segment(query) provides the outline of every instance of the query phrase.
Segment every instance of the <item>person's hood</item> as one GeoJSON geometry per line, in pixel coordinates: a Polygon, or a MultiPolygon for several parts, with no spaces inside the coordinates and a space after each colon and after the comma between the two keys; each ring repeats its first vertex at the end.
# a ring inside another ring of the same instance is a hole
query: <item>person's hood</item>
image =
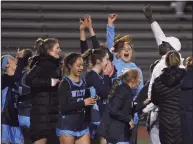
{"type": "Polygon", "coordinates": [[[193,87],[193,69],[192,68],[188,68],[183,80],[181,84],[181,88],[190,89],[192,89],[193,87]]]}
{"type": "Polygon", "coordinates": [[[185,69],[178,68],[174,67],[169,67],[171,68],[165,68],[164,67],[163,72],[160,77],[160,78],[163,84],[164,84],[170,87],[170,86],[174,86],[180,83],[184,76],[186,71],[185,70],[185,69]]]}

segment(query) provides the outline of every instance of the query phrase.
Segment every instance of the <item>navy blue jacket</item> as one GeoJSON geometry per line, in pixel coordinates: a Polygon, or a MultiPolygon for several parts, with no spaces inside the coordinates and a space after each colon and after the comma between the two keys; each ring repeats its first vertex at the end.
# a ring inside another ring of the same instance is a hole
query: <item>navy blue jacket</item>
{"type": "Polygon", "coordinates": [[[129,140],[131,136],[131,132],[129,122],[131,121],[132,117],[132,106],[133,101],[132,90],[125,82],[117,87],[115,94],[110,100],[108,105],[104,113],[100,124],[97,130],[97,135],[104,137],[109,142],[118,142],[122,141],[122,142],[126,141],[130,141],[129,140]]]}
{"type": "Polygon", "coordinates": [[[182,131],[184,144],[193,144],[193,71],[190,67],[190,69],[188,69],[186,74],[182,82],[181,87],[182,90],[180,94],[180,104],[181,110],[180,114],[181,122],[181,129],[182,131]]]}

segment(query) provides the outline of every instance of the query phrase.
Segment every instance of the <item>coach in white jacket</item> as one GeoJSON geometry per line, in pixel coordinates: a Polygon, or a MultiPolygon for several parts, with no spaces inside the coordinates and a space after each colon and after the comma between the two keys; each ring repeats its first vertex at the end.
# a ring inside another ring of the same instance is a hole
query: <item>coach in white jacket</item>
{"type": "MultiPolygon", "coordinates": [[[[151,25],[151,28],[155,37],[157,45],[158,45],[159,49],[159,54],[162,56],[159,62],[155,67],[152,73],[148,90],[148,97],[151,98],[152,85],[155,79],[161,74],[163,69],[167,67],[165,63],[165,61],[166,53],[171,50],[176,50],[178,53],[181,49],[181,44],[178,38],[172,37],[166,37],[159,25],[153,18],[152,16],[152,12],[150,6],[151,5],[149,5],[144,8],[144,13],[148,21],[151,25]]],[[[150,135],[152,144],[160,144],[159,138],[159,134],[158,123],[154,121],[158,120],[157,119],[157,115],[158,109],[153,103],[151,103],[145,107],[143,110],[144,113],[149,113],[150,111],[150,122],[151,129],[149,133],[150,135]],[[155,126],[151,126],[153,124],[155,124],[155,126]]],[[[182,57],[181,59],[181,68],[185,68],[183,64],[184,59],[182,57]]],[[[181,54],[180,55],[181,57],[181,54]]]]}

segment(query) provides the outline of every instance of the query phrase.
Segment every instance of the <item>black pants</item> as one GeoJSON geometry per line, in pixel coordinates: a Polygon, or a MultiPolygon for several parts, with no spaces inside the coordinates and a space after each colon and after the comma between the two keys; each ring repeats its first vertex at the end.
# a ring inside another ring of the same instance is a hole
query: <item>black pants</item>
{"type": "Polygon", "coordinates": [[[133,129],[132,130],[132,135],[130,141],[131,144],[137,144],[137,140],[138,128],[139,123],[137,124],[135,124],[133,129]]]}

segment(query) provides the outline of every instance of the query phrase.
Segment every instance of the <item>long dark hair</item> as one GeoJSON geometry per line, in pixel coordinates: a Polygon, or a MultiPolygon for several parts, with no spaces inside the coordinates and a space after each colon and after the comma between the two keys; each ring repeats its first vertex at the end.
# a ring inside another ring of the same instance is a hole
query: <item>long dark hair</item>
{"type": "Polygon", "coordinates": [[[102,60],[106,55],[107,54],[109,55],[109,59],[112,63],[113,59],[113,54],[107,49],[109,48],[100,48],[96,49],[89,49],[82,54],[82,57],[87,66],[88,66],[88,65],[91,61],[92,65],[95,65],[97,60],[97,59],[102,60]]]}
{"type": "Polygon", "coordinates": [[[70,66],[71,66],[75,63],[78,58],[82,57],[81,54],[75,53],[71,53],[67,55],[66,55],[64,59],[64,63],[63,72],[67,72],[69,75],[70,72],[70,68],[71,70],[70,66]]]}
{"type": "Polygon", "coordinates": [[[23,58],[27,59],[26,60],[25,64],[24,65],[26,68],[29,64],[30,66],[31,59],[33,55],[33,53],[31,49],[24,49],[23,52],[23,58]]]}
{"type": "Polygon", "coordinates": [[[101,60],[107,55],[107,51],[104,49],[98,48],[100,49],[92,49],[90,53],[91,57],[90,57],[92,65],[95,66],[97,64],[97,60],[103,61],[101,60]]]}

